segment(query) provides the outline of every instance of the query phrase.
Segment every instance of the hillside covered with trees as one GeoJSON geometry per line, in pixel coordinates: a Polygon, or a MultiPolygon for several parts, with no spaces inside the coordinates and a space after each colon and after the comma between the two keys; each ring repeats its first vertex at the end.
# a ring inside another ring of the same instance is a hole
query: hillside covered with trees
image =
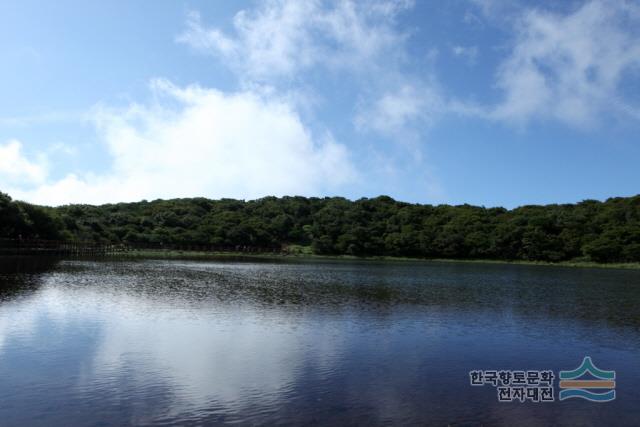
{"type": "Polygon", "coordinates": [[[211,200],[203,198],[145,201],[133,203],[106,204],[101,206],[71,205],[53,208],[37,206],[13,200],[0,192],[0,237],[83,240],[118,243],[200,245],[232,247],[239,245],[267,248],[278,248],[294,245],[310,246],[315,254],[383,255],[430,258],[520,260],[563,261],[579,258],[599,262],[625,262],[640,261],[640,196],[625,198],[611,198],[604,202],[588,200],[575,204],[524,206],[512,210],[464,205],[454,206],[444,205],[434,206],[398,202],[387,196],[352,201],[342,198],[270,197],[249,201],[227,199],[211,200]]]}

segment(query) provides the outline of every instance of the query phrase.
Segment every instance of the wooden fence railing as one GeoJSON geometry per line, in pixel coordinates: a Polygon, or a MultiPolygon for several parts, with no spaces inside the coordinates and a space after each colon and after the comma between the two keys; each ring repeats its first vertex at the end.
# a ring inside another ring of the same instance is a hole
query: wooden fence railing
{"type": "Polygon", "coordinates": [[[263,247],[243,245],[213,245],[191,244],[143,243],[101,243],[90,241],[63,241],[32,239],[0,239],[0,255],[14,255],[18,254],[41,255],[99,256],[126,254],[135,251],[169,251],[192,252],[227,252],[250,253],[281,253],[285,251],[280,247],[263,247]]]}
{"type": "Polygon", "coordinates": [[[91,256],[108,255],[122,252],[124,248],[120,245],[99,243],[87,241],[63,241],[32,239],[0,239],[0,254],[8,255],[13,254],[55,255],[82,255],[91,256]]]}

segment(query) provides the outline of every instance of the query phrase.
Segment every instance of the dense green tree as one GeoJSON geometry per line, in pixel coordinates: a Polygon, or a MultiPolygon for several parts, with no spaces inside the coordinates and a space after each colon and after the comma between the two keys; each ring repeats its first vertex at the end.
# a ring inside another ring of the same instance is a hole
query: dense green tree
{"type": "Polygon", "coordinates": [[[23,211],[19,207],[7,194],[0,193],[0,237],[5,237],[14,238],[19,236],[27,230],[28,226],[28,219],[23,211]]]}
{"type": "Polygon", "coordinates": [[[174,245],[219,247],[280,248],[295,244],[309,246],[317,254],[384,255],[436,258],[532,260],[559,261],[580,258],[601,262],[640,261],[640,196],[610,199],[604,202],[588,200],[575,204],[536,206],[523,206],[512,210],[465,205],[455,206],[444,205],[434,206],[398,202],[387,196],[352,201],[342,198],[268,197],[250,201],[228,199],[212,200],[202,198],[147,201],[96,206],[73,205],[50,208],[13,201],[8,195],[0,193],[0,237],[11,238],[74,239],[168,247],[174,245]]]}

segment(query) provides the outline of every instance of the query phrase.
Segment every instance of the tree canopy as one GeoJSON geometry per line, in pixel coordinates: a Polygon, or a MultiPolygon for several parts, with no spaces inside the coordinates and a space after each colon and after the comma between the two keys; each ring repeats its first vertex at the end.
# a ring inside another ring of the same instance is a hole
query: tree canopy
{"type": "Polygon", "coordinates": [[[87,240],[117,243],[236,246],[240,245],[269,248],[297,245],[310,246],[316,254],[384,255],[431,258],[563,261],[580,258],[601,262],[640,261],[640,196],[624,198],[611,198],[603,202],[586,200],[576,204],[530,205],[512,209],[441,205],[436,206],[406,203],[384,196],[353,201],[343,198],[268,197],[247,201],[229,199],[213,200],[198,198],[148,201],[100,205],[70,205],[53,208],[37,206],[13,200],[0,192],[0,237],[87,240]]]}

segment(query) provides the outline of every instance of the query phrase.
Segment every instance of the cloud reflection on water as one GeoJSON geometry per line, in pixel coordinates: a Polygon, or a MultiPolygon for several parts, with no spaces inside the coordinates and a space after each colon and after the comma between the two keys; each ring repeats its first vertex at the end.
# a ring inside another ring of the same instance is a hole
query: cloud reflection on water
{"type": "MultiPolygon", "coordinates": [[[[0,412],[10,425],[83,422],[89,419],[125,424],[208,422],[310,422],[316,418],[335,423],[408,423],[428,420],[439,423],[482,419],[488,422],[512,420],[525,413],[554,420],[559,415],[528,407],[520,410],[498,405],[492,392],[479,394],[467,386],[468,369],[495,366],[518,368],[571,361],[584,351],[596,349],[624,366],[636,359],[639,337],[623,323],[608,325],[609,308],[589,312],[587,301],[599,292],[597,287],[572,288],[571,280],[583,281],[582,273],[507,271],[498,276],[492,268],[462,267],[462,271],[408,265],[391,265],[387,268],[367,264],[298,265],[179,262],[110,263],[67,261],[47,273],[34,275],[27,294],[14,293],[1,303],[0,318],[0,402],[0,412]],[[560,313],[551,307],[573,292],[571,315],[541,316],[527,305],[538,304],[537,295],[546,294],[546,313],[560,313]],[[570,288],[568,294],[550,292],[559,282],[570,288]],[[574,314],[584,312],[590,315],[576,323],[574,314]],[[474,400],[465,408],[459,403],[474,400]]],[[[628,291],[614,288],[609,297],[628,291]]],[[[611,274],[631,281],[636,276],[611,274]]]]}

